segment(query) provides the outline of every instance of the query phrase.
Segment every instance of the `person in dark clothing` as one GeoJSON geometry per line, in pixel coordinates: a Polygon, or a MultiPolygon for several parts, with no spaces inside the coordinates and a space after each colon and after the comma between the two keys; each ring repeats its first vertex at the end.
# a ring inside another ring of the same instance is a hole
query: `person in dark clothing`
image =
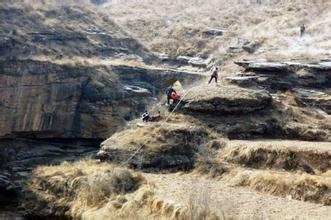
{"type": "Polygon", "coordinates": [[[300,37],[302,38],[304,35],[306,28],[304,24],[303,23],[300,27],[300,37]]]}
{"type": "Polygon", "coordinates": [[[214,78],[216,83],[217,83],[218,75],[218,69],[214,64],[210,71],[211,73],[211,77],[209,81],[209,85],[211,83],[214,78]]]}
{"type": "Polygon", "coordinates": [[[172,86],[168,87],[166,90],[167,100],[167,104],[170,105],[170,100],[172,99],[172,95],[173,93],[177,94],[177,93],[173,88],[172,86]]]}
{"type": "Polygon", "coordinates": [[[150,116],[148,112],[146,110],[142,116],[142,117],[143,122],[148,122],[150,120],[150,116]]]}

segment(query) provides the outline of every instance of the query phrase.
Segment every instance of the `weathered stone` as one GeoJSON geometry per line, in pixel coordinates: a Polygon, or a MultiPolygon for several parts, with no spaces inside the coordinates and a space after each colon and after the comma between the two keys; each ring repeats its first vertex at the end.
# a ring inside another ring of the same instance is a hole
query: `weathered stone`
{"type": "Polygon", "coordinates": [[[239,85],[242,86],[250,86],[255,85],[253,84],[257,81],[259,77],[257,76],[232,76],[230,77],[225,77],[224,79],[229,82],[233,84],[239,85]]]}
{"type": "Polygon", "coordinates": [[[258,63],[252,62],[248,64],[248,70],[256,71],[260,71],[277,72],[285,72],[289,71],[288,66],[286,64],[278,63],[268,62],[258,63]]]}
{"type": "Polygon", "coordinates": [[[165,61],[169,61],[170,59],[169,55],[168,55],[164,53],[162,53],[154,52],[153,54],[160,60],[164,62],[165,61]]]}
{"type": "Polygon", "coordinates": [[[183,64],[188,64],[191,59],[192,59],[192,57],[186,56],[178,56],[176,59],[177,61],[183,64]]]}
{"type": "Polygon", "coordinates": [[[224,34],[224,30],[218,29],[209,29],[205,31],[203,31],[203,35],[208,36],[215,36],[213,37],[218,36],[222,36],[224,34]]]}
{"type": "Polygon", "coordinates": [[[310,106],[315,108],[319,108],[326,112],[327,114],[331,114],[331,96],[325,93],[320,91],[304,89],[300,88],[296,88],[292,90],[298,95],[295,98],[297,102],[301,105],[306,106],[310,106]]]}
{"type": "Polygon", "coordinates": [[[238,47],[232,46],[228,48],[227,52],[230,53],[239,53],[243,52],[243,49],[240,47],[238,47]]]}
{"type": "Polygon", "coordinates": [[[140,56],[136,54],[131,54],[119,53],[117,54],[113,57],[119,58],[123,60],[131,60],[141,62],[143,62],[143,58],[140,56]]]}
{"type": "Polygon", "coordinates": [[[199,57],[196,57],[192,58],[187,62],[193,66],[198,67],[207,68],[208,64],[210,63],[210,59],[203,59],[199,57]]]}
{"type": "Polygon", "coordinates": [[[260,80],[260,78],[256,81],[259,85],[263,86],[269,90],[275,91],[280,90],[287,90],[291,89],[295,87],[318,88],[318,89],[325,88],[330,88],[331,84],[331,76],[329,68],[331,67],[331,64],[327,62],[318,64],[309,64],[298,62],[285,62],[281,63],[277,62],[263,62],[255,60],[243,60],[245,61],[234,62],[238,65],[243,67],[246,72],[254,72],[257,76],[262,77],[268,77],[268,80],[260,80]]]}
{"type": "Polygon", "coordinates": [[[247,42],[242,46],[243,47],[241,48],[249,53],[254,53],[258,50],[261,45],[259,42],[247,42]]]}
{"type": "Polygon", "coordinates": [[[246,89],[235,86],[217,86],[215,87],[206,88],[204,87],[197,87],[184,98],[184,103],[186,103],[183,107],[184,110],[189,111],[194,111],[210,113],[219,114],[243,114],[258,111],[263,109],[270,105],[272,98],[270,94],[264,90],[258,90],[246,89]]]}

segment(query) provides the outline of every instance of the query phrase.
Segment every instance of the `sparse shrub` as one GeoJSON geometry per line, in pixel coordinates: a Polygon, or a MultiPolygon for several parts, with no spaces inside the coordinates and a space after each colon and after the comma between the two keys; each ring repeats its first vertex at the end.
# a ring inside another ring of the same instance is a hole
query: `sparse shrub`
{"type": "Polygon", "coordinates": [[[34,196],[33,200],[38,201],[34,203],[28,203],[31,210],[38,210],[38,212],[43,212],[40,210],[48,209],[48,203],[53,206],[59,216],[66,215],[68,210],[70,216],[74,216],[78,218],[82,213],[90,208],[100,207],[114,197],[136,191],[144,183],[144,179],[141,175],[133,173],[128,170],[120,168],[115,168],[108,164],[104,164],[89,160],[84,160],[73,164],[65,162],[58,166],[50,166],[40,167],[36,169],[26,190],[31,192],[30,196],[34,196]]]}
{"type": "Polygon", "coordinates": [[[103,173],[98,173],[94,175],[88,177],[87,184],[83,190],[85,191],[85,198],[88,205],[93,205],[101,203],[109,198],[113,195],[124,194],[134,191],[138,189],[141,183],[142,178],[139,176],[133,176],[131,172],[124,169],[116,168],[103,173]]]}

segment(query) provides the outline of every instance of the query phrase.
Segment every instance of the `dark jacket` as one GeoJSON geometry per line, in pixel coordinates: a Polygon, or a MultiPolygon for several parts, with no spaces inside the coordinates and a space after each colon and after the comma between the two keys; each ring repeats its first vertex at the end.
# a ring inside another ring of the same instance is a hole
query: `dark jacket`
{"type": "Polygon", "coordinates": [[[176,93],[176,91],[171,87],[169,87],[168,89],[167,87],[166,94],[169,98],[170,97],[172,93],[176,93]]]}

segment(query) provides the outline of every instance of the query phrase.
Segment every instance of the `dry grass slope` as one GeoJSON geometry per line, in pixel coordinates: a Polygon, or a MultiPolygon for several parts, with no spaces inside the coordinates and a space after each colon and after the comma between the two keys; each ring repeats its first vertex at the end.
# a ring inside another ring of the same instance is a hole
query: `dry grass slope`
{"type": "Polygon", "coordinates": [[[208,209],[204,208],[199,204],[195,202],[188,204],[179,204],[154,197],[155,187],[153,183],[148,183],[142,175],[126,169],[116,167],[105,163],[100,163],[87,159],[71,164],[65,162],[58,166],[46,166],[37,168],[34,172],[30,182],[26,190],[30,191],[30,197],[26,198],[25,204],[32,212],[31,217],[56,217],[61,218],[65,217],[84,220],[101,219],[174,219],[178,220],[191,219],[231,219],[224,215],[220,217],[214,214],[208,209]]]}
{"type": "Polygon", "coordinates": [[[236,67],[230,64],[233,59],[239,59],[243,57],[256,57],[274,59],[287,59],[300,60],[307,59],[314,60],[320,58],[330,57],[331,40],[331,2],[327,0],[304,1],[300,0],[290,0],[280,1],[274,0],[264,1],[260,4],[255,1],[238,0],[234,1],[220,0],[196,1],[185,0],[181,1],[173,0],[147,0],[137,1],[117,0],[104,9],[112,18],[153,51],[164,52],[174,56],[184,55],[197,56],[213,56],[217,62],[230,65],[222,70],[236,71],[236,67]],[[227,50],[230,46],[241,47],[245,41],[258,42],[261,46],[255,54],[243,53],[228,55],[227,50]],[[225,30],[224,36],[213,38],[206,37],[201,33],[209,28],[219,28],[225,30]],[[299,26],[303,23],[307,25],[307,32],[305,38],[299,39],[299,26]]]}

